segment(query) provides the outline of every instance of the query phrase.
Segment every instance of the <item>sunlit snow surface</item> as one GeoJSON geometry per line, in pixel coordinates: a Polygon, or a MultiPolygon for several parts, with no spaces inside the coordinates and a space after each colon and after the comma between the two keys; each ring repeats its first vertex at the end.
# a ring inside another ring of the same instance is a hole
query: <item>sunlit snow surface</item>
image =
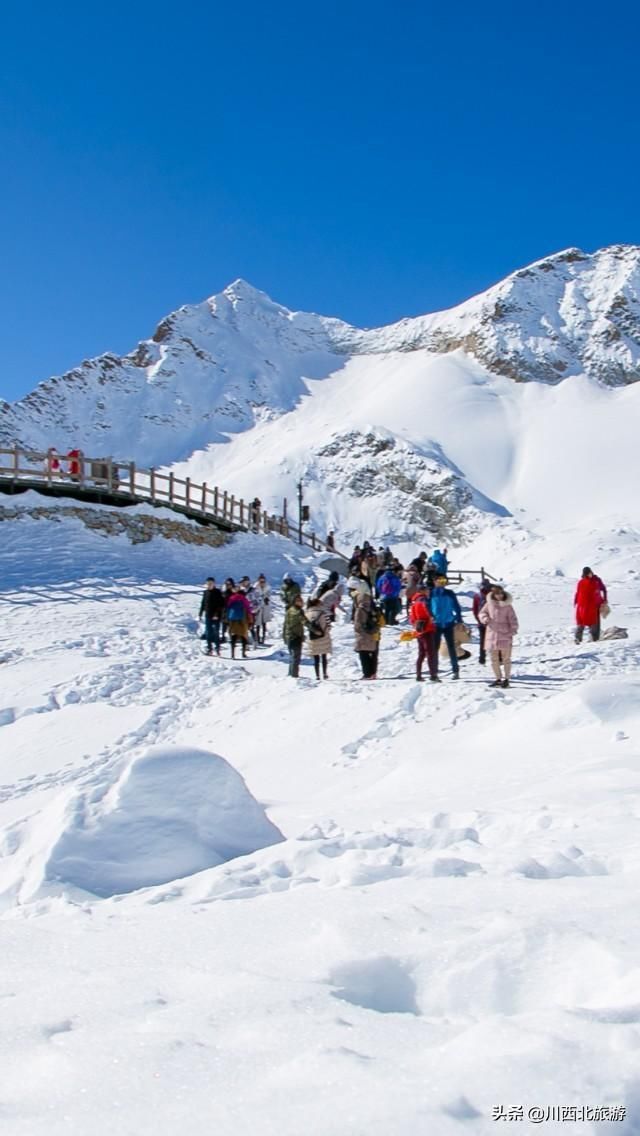
{"type": "MultiPolygon", "coordinates": [[[[471,567],[481,560],[508,582],[521,623],[512,690],[493,692],[474,652],[459,684],[412,682],[413,647],[399,644],[397,628],[384,630],[379,682],[360,683],[349,623],[337,623],[329,682],[317,684],[306,662],[299,682],[287,678],[280,639],[280,607],[266,647],[235,663],[203,657],[195,620],[204,576],[266,572],[275,584],[288,566],[310,585],[317,565],[280,538],[242,537],[213,552],[158,540],[143,546],[91,533],[61,510],[61,522],[23,520],[2,523],[0,682],[0,1033],[0,1130],[13,1136],[110,1135],[212,1136],[452,1136],[495,1132],[494,1105],[626,1105],[626,1123],[570,1123],[573,1134],[640,1131],[640,930],[636,912],[640,869],[639,535],[629,523],[525,542],[508,522],[487,531],[463,556],[471,567]],[[574,647],[571,634],[573,586],[583,564],[593,562],[610,586],[613,623],[629,628],[629,639],[574,647]],[[226,798],[240,840],[254,823],[257,851],[231,859],[220,844],[207,755],[226,761],[235,788],[226,798]],[[128,866],[121,892],[101,899],[89,890],[97,864],[104,895],[116,890],[112,863],[128,866]],[[163,882],[131,891],[149,869],[160,862],[163,882]]],[[[459,589],[464,607],[470,606],[471,583],[459,589]]]]}

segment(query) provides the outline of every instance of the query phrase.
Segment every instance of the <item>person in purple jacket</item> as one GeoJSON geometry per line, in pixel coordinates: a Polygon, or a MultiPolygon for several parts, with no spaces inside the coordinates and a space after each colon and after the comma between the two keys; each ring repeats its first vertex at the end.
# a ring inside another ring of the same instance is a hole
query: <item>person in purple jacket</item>
{"type": "Polygon", "coordinates": [[[376,582],[376,591],[381,600],[386,626],[395,625],[397,621],[397,616],[401,607],[400,595],[402,588],[402,581],[399,575],[388,567],[378,578],[376,582]]]}

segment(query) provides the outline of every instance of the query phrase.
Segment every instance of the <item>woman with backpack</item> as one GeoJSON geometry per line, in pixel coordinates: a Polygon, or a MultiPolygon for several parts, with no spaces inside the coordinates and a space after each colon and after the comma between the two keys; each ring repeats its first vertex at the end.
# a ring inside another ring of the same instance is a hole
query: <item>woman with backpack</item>
{"type": "Polygon", "coordinates": [[[252,609],[245,593],[238,587],[232,591],[227,600],[225,612],[231,644],[231,657],[235,659],[235,649],[238,642],[242,643],[242,657],[246,659],[248,646],[249,628],[253,619],[252,609]]]}
{"type": "Polygon", "coordinates": [[[289,668],[288,673],[290,677],[299,678],[299,669],[306,625],[303,607],[303,597],[299,594],[293,598],[291,605],[286,610],[283,631],[283,639],[289,651],[289,668]]]}
{"type": "Polygon", "coordinates": [[[307,600],[307,609],[305,614],[308,636],[306,647],[307,654],[313,659],[316,679],[320,680],[320,666],[322,666],[322,675],[324,679],[328,679],[328,656],[332,650],[332,645],[330,631],[330,622],[322,606],[321,601],[318,597],[307,600]]]}
{"type": "Polygon", "coordinates": [[[358,653],[362,670],[362,679],[370,680],[377,678],[378,657],[380,634],[379,618],[370,593],[366,592],[357,595],[356,600],[354,620],[355,638],[355,649],[358,653]]]}

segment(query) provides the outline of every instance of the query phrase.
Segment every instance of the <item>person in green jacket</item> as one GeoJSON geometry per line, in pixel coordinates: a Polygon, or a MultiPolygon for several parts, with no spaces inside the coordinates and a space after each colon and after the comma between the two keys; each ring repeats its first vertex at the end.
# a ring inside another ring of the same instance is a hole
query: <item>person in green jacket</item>
{"type": "Polygon", "coordinates": [[[295,582],[289,573],[286,573],[283,578],[281,592],[281,594],[286,610],[292,605],[294,599],[301,594],[301,589],[299,584],[295,582]]]}
{"type": "Polygon", "coordinates": [[[283,632],[283,638],[289,650],[289,677],[299,678],[299,669],[305,631],[305,621],[303,607],[303,600],[299,591],[286,611],[283,632]]]}

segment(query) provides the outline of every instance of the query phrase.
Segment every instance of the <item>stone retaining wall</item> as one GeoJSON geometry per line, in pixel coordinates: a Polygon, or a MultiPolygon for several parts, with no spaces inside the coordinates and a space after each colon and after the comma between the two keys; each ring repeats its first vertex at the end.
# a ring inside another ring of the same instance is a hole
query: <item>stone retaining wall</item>
{"type": "Polygon", "coordinates": [[[200,526],[177,520],[158,517],[148,514],[129,515],[124,511],[111,511],[81,506],[58,507],[36,506],[24,508],[13,508],[0,506],[0,520],[18,520],[26,516],[38,520],[42,519],[59,522],[69,517],[79,520],[88,528],[106,536],[125,535],[134,544],[149,542],[155,537],[161,537],[187,544],[214,547],[219,547],[231,540],[231,535],[212,526],[200,526]]]}

